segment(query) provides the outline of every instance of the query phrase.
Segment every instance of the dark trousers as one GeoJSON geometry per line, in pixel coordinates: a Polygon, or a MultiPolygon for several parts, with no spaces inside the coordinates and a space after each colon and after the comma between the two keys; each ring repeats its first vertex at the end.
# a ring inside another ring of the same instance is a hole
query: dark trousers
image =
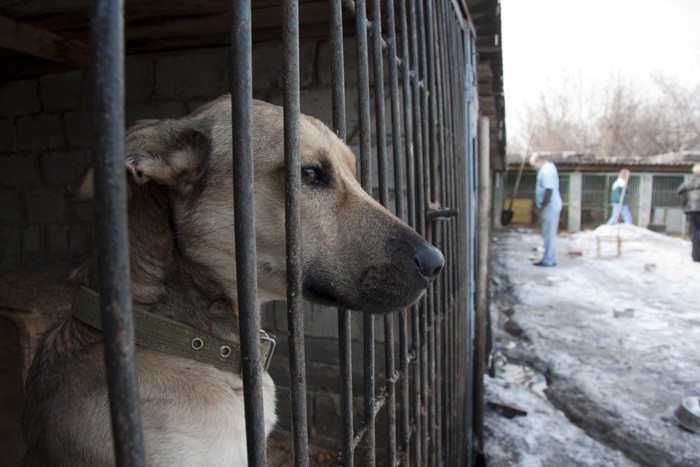
{"type": "Polygon", "coordinates": [[[692,248],[692,259],[697,262],[700,262],[700,212],[690,212],[686,214],[688,219],[692,248]]]}

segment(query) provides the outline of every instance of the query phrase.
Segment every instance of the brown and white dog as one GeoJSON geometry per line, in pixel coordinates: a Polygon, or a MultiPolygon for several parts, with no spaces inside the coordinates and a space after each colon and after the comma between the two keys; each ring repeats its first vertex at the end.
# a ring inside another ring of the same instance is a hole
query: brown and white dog
{"type": "MultiPolygon", "coordinates": [[[[230,96],[223,96],[181,119],[141,121],[127,131],[125,162],[130,184],[129,225],[133,301],[138,307],[223,338],[237,341],[237,300],[233,221],[230,96]]],[[[395,311],[416,301],[444,265],[443,255],[366,194],[355,179],[355,160],[351,151],[321,121],[302,115],[300,123],[302,178],[301,200],[304,295],[309,300],[374,313],[395,311]]],[[[47,333],[35,358],[28,377],[23,422],[26,445],[25,466],[106,466],[114,463],[103,349],[99,332],[71,316],[47,333]]],[[[246,448],[241,376],[184,358],[137,346],[137,361],[146,456],[148,466],[246,466],[246,448]]],[[[280,107],[257,101],[253,105],[254,186],[259,297],[260,303],[285,298],[285,268],[283,111],[280,107]]],[[[263,374],[266,435],[276,423],[274,384],[267,373],[263,374]]],[[[73,201],[91,201],[93,174],[88,171],[69,193],[73,201]]],[[[73,274],[78,283],[97,290],[94,256],[73,274]]]]}

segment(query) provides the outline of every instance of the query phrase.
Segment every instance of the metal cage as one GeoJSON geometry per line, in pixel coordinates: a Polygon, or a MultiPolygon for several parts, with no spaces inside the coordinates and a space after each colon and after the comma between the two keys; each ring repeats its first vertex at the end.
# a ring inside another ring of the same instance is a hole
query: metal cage
{"type": "MultiPolygon", "coordinates": [[[[475,31],[461,4],[450,0],[422,1],[403,0],[375,2],[331,0],[329,32],[332,44],[333,128],[342,140],[346,138],[343,39],[343,14],[352,11],[356,35],[360,136],[360,182],[371,194],[374,180],[378,180],[378,199],[445,253],[446,268],[424,297],[414,307],[384,316],[384,366],[375,369],[375,316],[363,315],[364,389],[361,417],[353,419],[353,403],[350,310],[338,309],[340,379],[343,425],[336,465],[463,465],[473,463],[473,409],[479,405],[475,372],[475,313],[477,250],[487,245],[477,245],[478,170],[477,107],[475,31]],[[377,433],[386,429],[387,445],[377,450],[377,433]],[[391,126],[391,153],[387,139],[387,121],[391,126]],[[377,422],[380,411],[387,422],[380,428],[377,422]],[[370,87],[370,68],[375,82],[370,87]]],[[[123,1],[97,0],[93,2],[91,26],[93,94],[93,153],[96,176],[96,223],[101,303],[116,461],[121,466],[145,465],[134,357],[126,218],[126,189],[122,160],[124,127],[123,62],[123,1]]],[[[249,465],[264,466],[266,453],[263,426],[259,336],[260,320],[257,301],[252,178],[252,119],[251,14],[250,0],[231,1],[232,112],[236,254],[248,454],[249,465]]],[[[289,359],[294,465],[309,465],[303,318],[301,295],[299,122],[299,13],[297,1],[283,1],[284,125],[287,201],[286,205],[289,359]]]]}

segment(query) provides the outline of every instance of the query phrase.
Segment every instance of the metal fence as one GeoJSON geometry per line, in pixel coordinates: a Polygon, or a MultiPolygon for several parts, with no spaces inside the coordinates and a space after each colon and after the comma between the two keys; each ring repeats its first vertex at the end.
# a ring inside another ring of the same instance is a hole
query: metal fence
{"type": "MultiPolygon", "coordinates": [[[[582,178],[582,201],[581,208],[582,216],[581,223],[582,227],[595,227],[600,225],[606,223],[612,212],[611,193],[611,187],[617,178],[618,174],[584,174],[582,178]]],[[[640,176],[632,173],[625,194],[625,201],[630,207],[634,219],[638,219],[639,207],[639,198],[640,176]]]]}
{"type": "MultiPolygon", "coordinates": [[[[364,0],[351,2],[358,53],[357,71],[360,118],[360,176],[362,187],[370,193],[376,176],[380,203],[390,204],[388,172],[393,167],[394,212],[445,253],[446,268],[424,297],[411,308],[384,316],[384,369],[375,368],[375,316],[363,315],[364,381],[363,413],[359,420],[353,420],[353,403],[350,310],[338,310],[340,382],[344,427],[336,465],[463,465],[472,463],[473,352],[476,245],[477,168],[475,124],[476,92],[474,30],[456,1],[373,1],[368,12],[364,0]],[[386,447],[377,460],[377,414],[386,413],[386,447]],[[391,123],[391,155],[388,149],[386,121],[391,123]],[[371,97],[374,101],[374,140],[371,129],[371,97]],[[384,103],[387,93],[390,101],[388,113],[384,103]],[[374,156],[378,174],[371,173],[374,156]],[[370,67],[375,83],[370,87],[370,67]]],[[[119,466],[145,465],[134,356],[126,219],[126,190],[123,165],[123,1],[95,0],[92,11],[93,147],[96,181],[96,221],[100,293],[116,461],[119,466]]],[[[251,16],[250,1],[231,1],[232,112],[235,233],[239,316],[249,465],[262,466],[266,463],[259,338],[260,320],[257,300],[251,121],[252,117],[251,16]]],[[[289,357],[294,465],[309,465],[309,444],[307,435],[303,312],[301,298],[299,111],[299,30],[298,3],[284,0],[284,127],[287,201],[286,206],[289,357]]],[[[333,128],[342,139],[346,138],[343,48],[343,14],[348,1],[330,0],[330,35],[332,43],[333,128]]]]}
{"type": "Polygon", "coordinates": [[[652,210],[658,208],[676,208],[680,207],[679,196],[677,192],[679,187],[685,180],[685,175],[654,175],[652,182],[652,210]]]}

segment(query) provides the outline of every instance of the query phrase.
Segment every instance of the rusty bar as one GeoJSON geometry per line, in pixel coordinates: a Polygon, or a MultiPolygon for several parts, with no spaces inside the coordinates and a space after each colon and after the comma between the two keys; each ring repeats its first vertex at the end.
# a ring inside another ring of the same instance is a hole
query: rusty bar
{"type": "Polygon", "coordinates": [[[295,466],[303,467],[309,465],[309,449],[307,413],[304,335],[304,317],[302,297],[302,258],[300,193],[301,185],[301,172],[299,126],[300,110],[299,49],[299,21],[298,0],[285,0],[283,6],[283,74],[285,181],[286,194],[285,211],[287,288],[287,308],[289,351],[289,369],[294,462],[295,466]]]}
{"type": "MultiPolygon", "coordinates": [[[[437,106],[439,95],[437,79],[438,64],[435,51],[436,45],[434,3],[429,1],[424,7],[425,60],[427,64],[427,73],[424,78],[427,83],[428,106],[426,110],[428,117],[427,128],[428,132],[427,149],[423,159],[424,181],[426,183],[425,194],[427,202],[438,202],[438,189],[436,181],[438,173],[437,158],[441,155],[443,147],[438,143],[441,126],[440,116],[437,106]]],[[[436,370],[435,314],[438,285],[442,278],[438,278],[438,283],[431,284],[427,302],[425,332],[427,343],[427,371],[426,392],[429,398],[427,416],[430,445],[430,457],[432,465],[437,465],[438,446],[436,445],[437,437],[437,423],[436,370]]],[[[434,222],[426,225],[426,234],[434,244],[438,238],[438,224],[434,222]]],[[[437,246],[442,249],[442,245],[437,246]]]]}
{"type": "Polygon", "coordinates": [[[257,286],[253,181],[252,124],[252,60],[251,15],[250,0],[233,0],[231,4],[231,62],[232,142],[236,264],[238,303],[244,397],[248,462],[250,466],[264,467],[266,462],[260,345],[259,341],[260,321],[257,299],[257,286]]]}
{"type": "MultiPolygon", "coordinates": [[[[428,104],[429,88],[426,48],[424,4],[422,0],[417,0],[416,16],[417,32],[418,74],[420,81],[424,84],[420,88],[420,105],[422,144],[416,156],[417,203],[418,233],[430,240],[425,220],[425,210],[428,203],[429,190],[429,181],[426,177],[426,164],[431,150],[429,132],[428,104]]],[[[429,389],[429,349],[427,296],[423,296],[419,302],[420,361],[421,373],[420,383],[421,387],[421,442],[424,452],[424,461],[429,464],[430,454],[429,436],[430,432],[429,406],[430,402],[429,389]]]]}
{"type": "MultiPolygon", "coordinates": [[[[381,0],[373,0],[371,5],[372,23],[370,30],[373,63],[376,137],[378,169],[379,200],[382,205],[388,208],[389,200],[387,156],[386,119],[385,103],[384,80],[383,49],[381,7],[381,0]]],[[[393,314],[384,314],[385,349],[385,389],[387,393],[387,428],[388,432],[387,459],[389,465],[394,465],[396,461],[396,420],[395,385],[390,379],[394,374],[394,351],[393,314]]]]}
{"type": "Polygon", "coordinates": [[[124,45],[123,4],[121,0],[113,1],[95,0],[91,13],[92,112],[91,139],[93,164],[95,172],[95,223],[100,303],[115,460],[118,466],[145,466],[143,437],[141,423],[134,341],[130,284],[129,244],[127,226],[127,191],[124,164],[124,45]]]}
{"type": "Polygon", "coordinates": [[[406,167],[407,219],[408,224],[415,228],[416,224],[415,213],[416,213],[415,200],[414,146],[413,141],[414,136],[413,127],[414,122],[413,111],[414,110],[412,81],[411,72],[412,60],[409,49],[410,38],[408,26],[406,0],[399,0],[399,13],[401,25],[401,51],[402,71],[402,89],[404,105],[403,110],[405,115],[404,122],[404,137],[406,152],[406,167]]]}
{"type": "MultiPolygon", "coordinates": [[[[421,189],[422,185],[421,178],[417,170],[422,164],[420,156],[423,150],[422,133],[422,120],[419,76],[418,71],[419,58],[418,41],[418,25],[416,9],[416,2],[408,0],[409,4],[408,18],[410,22],[410,49],[412,69],[412,87],[413,143],[414,152],[413,163],[408,173],[413,175],[413,186],[415,199],[413,217],[414,222],[413,227],[422,234],[424,222],[420,212],[424,209],[424,201],[421,189]]],[[[426,447],[425,439],[423,435],[425,422],[423,418],[422,389],[422,380],[424,373],[422,362],[424,358],[424,350],[420,329],[422,320],[420,315],[422,311],[418,305],[413,305],[411,309],[411,328],[412,342],[416,357],[414,361],[413,402],[416,431],[416,438],[414,444],[414,461],[417,466],[423,465],[423,458],[426,447]]]]}
{"type": "MultiPolygon", "coordinates": [[[[365,0],[355,0],[355,17],[357,44],[359,113],[360,125],[360,181],[364,190],[371,195],[372,191],[370,109],[369,70],[366,5],[365,0]]],[[[369,314],[363,314],[363,355],[364,377],[364,422],[367,427],[363,440],[362,449],[362,464],[371,467],[375,465],[376,457],[374,414],[375,368],[375,347],[374,338],[375,332],[374,317],[369,314]]]]}
{"type": "MultiPolygon", "coordinates": [[[[341,456],[340,461],[343,465],[352,466],[354,462],[353,437],[354,436],[353,419],[352,357],[351,338],[351,318],[350,311],[343,308],[338,308],[338,317],[340,384],[341,412],[343,421],[341,439],[341,456]]],[[[343,9],[341,0],[330,0],[331,67],[332,83],[333,129],[341,140],[346,140],[344,66],[342,15],[343,9]]]]}
{"type": "Polygon", "coordinates": [[[405,205],[403,195],[404,178],[403,157],[403,153],[401,145],[401,106],[399,88],[399,80],[396,30],[394,0],[386,0],[386,19],[388,38],[388,58],[390,85],[393,161],[394,169],[395,210],[397,217],[405,220],[405,205]]]}
{"type": "MultiPolygon", "coordinates": [[[[406,202],[407,218],[409,225],[415,225],[414,215],[415,211],[415,203],[413,187],[414,180],[413,167],[413,125],[410,72],[409,39],[406,6],[406,0],[399,0],[399,15],[401,27],[401,69],[404,122],[404,141],[406,169],[406,202]]],[[[402,450],[407,459],[410,457],[410,403],[409,399],[410,383],[410,371],[408,357],[408,350],[409,346],[408,337],[409,330],[408,315],[411,309],[401,311],[399,318],[399,332],[400,366],[404,376],[401,381],[400,391],[401,421],[401,434],[402,450]]],[[[396,172],[399,166],[395,166],[396,172]]]]}

